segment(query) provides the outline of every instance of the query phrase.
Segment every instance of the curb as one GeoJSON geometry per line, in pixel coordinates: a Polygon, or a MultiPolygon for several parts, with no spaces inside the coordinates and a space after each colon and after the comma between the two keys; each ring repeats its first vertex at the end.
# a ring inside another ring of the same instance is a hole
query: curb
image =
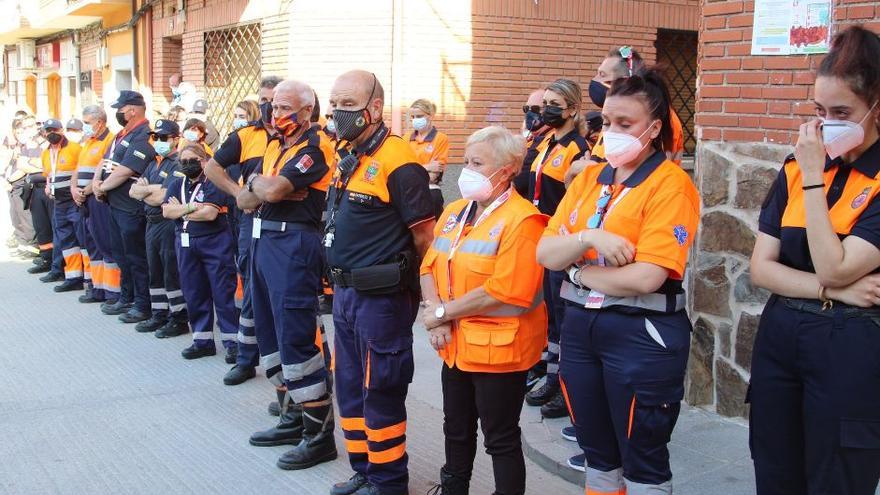
{"type": "Polygon", "coordinates": [[[585,485],[585,473],[570,468],[567,464],[567,458],[577,453],[576,444],[563,439],[559,434],[560,429],[569,424],[566,418],[555,420],[546,420],[540,416],[540,408],[524,405],[521,417],[522,440],[524,453],[526,457],[549,473],[563,479],[582,490],[585,485]]]}

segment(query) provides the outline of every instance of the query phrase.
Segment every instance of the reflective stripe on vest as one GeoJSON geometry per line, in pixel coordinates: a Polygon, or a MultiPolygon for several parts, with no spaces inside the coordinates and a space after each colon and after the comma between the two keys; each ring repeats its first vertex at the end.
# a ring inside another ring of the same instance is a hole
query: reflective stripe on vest
{"type": "Polygon", "coordinates": [[[544,295],[543,286],[537,291],[530,307],[520,307],[507,304],[497,310],[489,312],[483,314],[483,316],[494,317],[514,317],[523,315],[535,310],[544,302],[544,295]]]}

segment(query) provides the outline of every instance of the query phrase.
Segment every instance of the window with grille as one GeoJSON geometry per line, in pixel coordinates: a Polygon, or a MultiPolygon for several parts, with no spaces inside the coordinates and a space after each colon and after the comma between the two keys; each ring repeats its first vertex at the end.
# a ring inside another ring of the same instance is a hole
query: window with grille
{"type": "Polygon", "coordinates": [[[222,138],[231,130],[232,115],[236,104],[247,96],[257,92],[261,75],[261,24],[256,23],[204,32],[205,59],[204,64],[205,86],[205,97],[211,108],[214,123],[222,138]]]}
{"type": "Polygon", "coordinates": [[[696,145],[694,125],[696,94],[697,64],[698,32],[686,31],[659,29],[655,45],[657,53],[657,63],[662,66],[668,83],[673,108],[678,115],[682,123],[685,141],[685,155],[693,155],[696,145]]]}

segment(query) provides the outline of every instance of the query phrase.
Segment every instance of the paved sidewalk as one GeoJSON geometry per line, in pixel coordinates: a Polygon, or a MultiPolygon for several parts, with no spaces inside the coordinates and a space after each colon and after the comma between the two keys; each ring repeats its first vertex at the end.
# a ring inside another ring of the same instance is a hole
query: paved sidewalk
{"type": "MultiPolygon", "coordinates": [[[[0,379],[0,494],[185,494],[200,493],[271,494],[326,494],[332,482],[347,479],[351,474],[345,457],[303,472],[287,472],[276,469],[274,462],[287,447],[259,448],[248,446],[247,439],[253,431],[271,426],[275,420],[266,413],[266,404],[275,397],[273,389],[262,376],[237,387],[225,387],[220,380],[229,367],[221,355],[185,362],[178,353],[191,342],[187,336],[162,341],[100,314],[97,306],[76,303],[79,293],[57,294],[26,272],[27,262],[0,260],[0,342],[0,362],[4,367],[0,379]]],[[[442,410],[439,376],[440,361],[428,346],[424,331],[416,330],[417,375],[410,390],[408,441],[411,475],[410,494],[424,494],[436,479],[443,460],[442,410]]],[[[579,494],[582,490],[528,461],[528,493],[579,494]]],[[[472,485],[473,494],[492,493],[493,477],[488,456],[478,453],[472,485]]],[[[337,446],[342,447],[341,433],[337,427],[337,446]]]]}

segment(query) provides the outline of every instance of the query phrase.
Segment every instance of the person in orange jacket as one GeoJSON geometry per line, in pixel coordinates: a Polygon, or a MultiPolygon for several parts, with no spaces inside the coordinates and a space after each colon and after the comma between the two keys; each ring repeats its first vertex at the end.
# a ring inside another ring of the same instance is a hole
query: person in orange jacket
{"type": "Polygon", "coordinates": [[[521,445],[519,422],[528,370],[539,361],[546,340],[547,310],[543,301],[543,268],[536,263],[536,249],[547,219],[531,202],[518,194],[511,184],[522,163],[524,148],[523,139],[500,127],[493,126],[477,131],[468,140],[465,155],[466,165],[458,181],[464,199],[452,203],[444,211],[435,229],[435,239],[421,266],[421,285],[425,304],[422,319],[430,334],[431,343],[443,359],[444,431],[446,438],[446,461],[440,473],[443,494],[468,494],[476,446],[478,419],[485,437],[485,445],[493,460],[497,493],[525,493],[525,469],[521,445]]]}
{"type": "Polygon", "coordinates": [[[430,182],[429,186],[432,200],[435,210],[435,217],[438,219],[443,210],[444,201],[441,189],[442,177],[448,163],[449,143],[447,135],[437,129],[434,125],[434,119],[437,109],[434,103],[426,99],[418,99],[410,106],[410,114],[413,130],[405,134],[404,138],[410,145],[417,157],[418,162],[425,167],[429,174],[430,182]]]}

